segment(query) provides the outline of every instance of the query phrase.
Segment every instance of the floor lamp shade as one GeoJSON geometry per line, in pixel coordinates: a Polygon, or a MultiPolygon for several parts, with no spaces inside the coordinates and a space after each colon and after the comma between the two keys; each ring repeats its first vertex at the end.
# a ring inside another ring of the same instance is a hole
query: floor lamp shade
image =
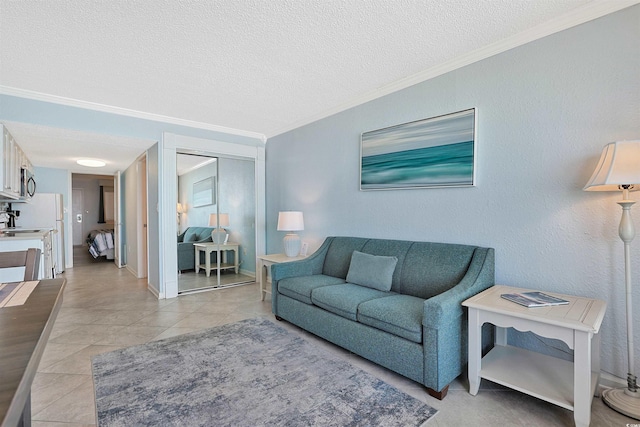
{"type": "Polygon", "coordinates": [[[298,235],[292,232],[305,230],[304,229],[303,213],[299,211],[285,211],[279,212],[277,228],[278,231],[286,231],[290,233],[287,233],[283,240],[285,253],[289,257],[294,257],[299,255],[301,247],[301,241],[298,235]]]}
{"type": "Polygon", "coordinates": [[[595,170],[584,189],[587,191],[619,191],[624,190],[623,186],[631,186],[630,191],[639,190],[640,178],[640,140],[633,141],[624,141],[607,144],[604,148],[597,166],[595,170]]]}
{"type": "Polygon", "coordinates": [[[635,231],[631,216],[631,207],[636,203],[629,199],[629,192],[640,189],[640,140],[609,143],[605,146],[595,170],[584,189],[588,191],[623,191],[623,200],[617,203],[622,207],[622,215],[619,227],[619,236],[624,245],[625,282],[628,364],[627,389],[609,389],[602,392],[602,400],[613,409],[632,418],[640,419],[640,391],[638,387],[635,372],[633,333],[633,316],[630,245],[635,236],[635,231]]]}
{"type": "Polygon", "coordinates": [[[209,221],[209,226],[215,227],[212,233],[212,240],[214,243],[221,244],[226,242],[227,237],[227,233],[224,227],[229,227],[230,224],[229,219],[229,213],[222,213],[218,214],[214,213],[210,214],[209,221]]]}

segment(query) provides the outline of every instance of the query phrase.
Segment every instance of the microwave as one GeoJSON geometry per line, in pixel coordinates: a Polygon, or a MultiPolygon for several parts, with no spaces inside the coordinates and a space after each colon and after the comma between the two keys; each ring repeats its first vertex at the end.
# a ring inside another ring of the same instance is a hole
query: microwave
{"type": "Polygon", "coordinates": [[[21,168],[21,172],[20,177],[21,177],[20,190],[20,198],[30,199],[35,193],[36,189],[36,184],[35,180],[34,175],[29,169],[25,168],[21,168]]]}

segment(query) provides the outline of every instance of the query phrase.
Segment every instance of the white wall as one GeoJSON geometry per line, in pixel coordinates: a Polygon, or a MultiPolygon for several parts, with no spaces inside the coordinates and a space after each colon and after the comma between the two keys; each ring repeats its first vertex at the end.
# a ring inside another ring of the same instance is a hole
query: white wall
{"type": "MultiPolygon", "coordinates": [[[[267,140],[267,252],[281,252],[283,233],[275,231],[278,210],[303,210],[306,230],[299,234],[314,250],[327,235],[344,235],[462,243],[496,248],[496,283],[606,299],[609,308],[602,329],[602,364],[605,371],[624,378],[627,371],[622,244],[616,233],[621,211],[616,202],[622,195],[581,191],[594,168],[603,146],[610,141],[640,138],[640,6],[636,6],[531,43],[267,140]],[[359,192],[359,137],[362,132],[470,108],[477,107],[478,128],[477,186],[472,188],[426,189],[359,192]]],[[[640,239],[636,239],[632,254],[635,305],[640,304],[640,239]]],[[[635,353],[640,354],[640,312],[636,314],[635,353]]],[[[639,230],[640,210],[636,206],[635,223],[639,230]]]]}
{"type": "Polygon", "coordinates": [[[124,228],[124,258],[127,270],[137,277],[145,277],[139,275],[138,256],[138,233],[139,231],[137,222],[138,202],[138,162],[136,161],[123,172],[123,177],[124,187],[123,185],[124,199],[123,214],[125,227],[124,228]]]}

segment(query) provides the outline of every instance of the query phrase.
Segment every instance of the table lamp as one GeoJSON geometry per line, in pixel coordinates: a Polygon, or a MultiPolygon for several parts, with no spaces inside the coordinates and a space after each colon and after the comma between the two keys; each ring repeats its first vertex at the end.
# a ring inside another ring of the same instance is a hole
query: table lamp
{"type": "Polygon", "coordinates": [[[211,234],[213,243],[220,244],[226,243],[228,236],[227,232],[223,227],[229,227],[229,213],[219,213],[221,214],[211,213],[209,219],[209,226],[215,227],[211,234]]]}
{"type": "Polygon", "coordinates": [[[186,205],[184,205],[178,202],[177,205],[177,214],[178,224],[180,224],[181,216],[182,214],[186,212],[186,205]]]}
{"type": "Polygon", "coordinates": [[[622,215],[619,227],[619,236],[624,245],[625,281],[628,363],[627,388],[609,389],[602,392],[602,400],[613,409],[632,418],[640,419],[640,391],[637,385],[637,379],[634,372],[635,368],[632,320],[633,309],[632,301],[630,248],[631,242],[635,236],[635,232],[630,212],[631,208],[635,202],[629,199],[629,191],[640,190],[640,140],[613,142],[605,146],[597,166],[592,176],[584,188],[587,191],[623,191],[623,200],[617,203],[622,207],[622,215]]]}
{"type": "Polygon", "coordinates": [[[296,231],[300,231],[304,230],[303,212],[297,211],[285,211],[279,212],[277,228],[278,231],[288,231],[283,240],[285,253],[289,257],[294,257],[299,255],[301,247],[301,241],[299,236],[292,232],[296,231]]]}

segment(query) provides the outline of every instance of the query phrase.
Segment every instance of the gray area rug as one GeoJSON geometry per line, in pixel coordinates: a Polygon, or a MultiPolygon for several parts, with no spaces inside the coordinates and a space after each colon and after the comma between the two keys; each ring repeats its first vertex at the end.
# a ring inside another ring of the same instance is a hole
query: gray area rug
{"type": "Polygon", "coordinates": [[[266,319],[256,318],[95,356],[92,360],[98,422],[100,426],[339,426],[421,426],[436,413],[435,409],[303,339],[266,319]]]}

